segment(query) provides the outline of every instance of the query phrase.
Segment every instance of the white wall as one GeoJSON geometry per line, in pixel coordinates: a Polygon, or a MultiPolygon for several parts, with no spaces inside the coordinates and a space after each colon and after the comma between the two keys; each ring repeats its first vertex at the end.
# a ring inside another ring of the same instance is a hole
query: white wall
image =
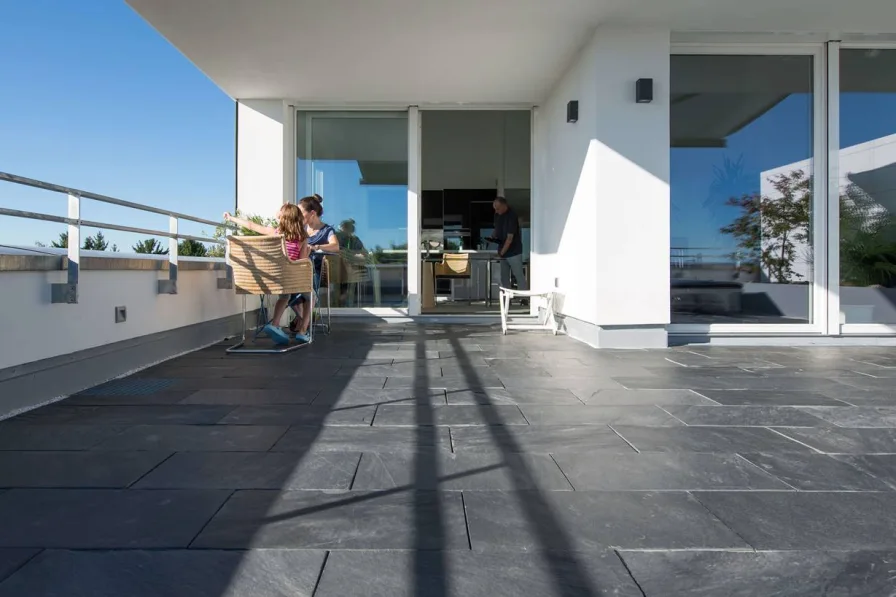
{"type": "Polygon", "coordinates": [[[238,100],[237,106],[237,207],[244,213],[271,217],[276,214],[283,202],[290,200],[295,192],[294,176],[295,140],[294,113],[285,102],[278,100],[238,100]]]}
{"type": "Polygon", "coordinates": [[[218,290],[216,278],[223,276],[223,272],[179,270],[177,295],[157,295],[157,280],[166,278],[168,272],[150,271],[108,271],[84,270],[80,272],[78,305],[51,304],[49,283],[65,282],[65,272],[0,272],[0,300],[3,332],[0,336],[0,369],[97,347],[120,341],[218,319],[240,313],[243,301],[231,290],[218,290]],[[127,306],[127,322],[115,324],[115,306],[127,306]]]}
{"type": "Polygon", "coordinates": [[[597,111],[597,87],[590,75],[594,70],[596,58],[592,41],[581,52],[569,70],[560,80],[543,106],[539,108],[535,121],[535,145],[534,149],[535,191],[532,204],[533,220],[531,257],[531,283],[533,290],[554,289],[561,295],[560,307],[563,314],[594,324],[597,317],[595,306],[597,240],[593,230],[597,216],[596,199],[597,194],[595,153],[590,149],[596,127],[597,111]],[[579,101],[578,123],[566,123],[567,103],[570,99],[579,101]]]}
{"type": "Polygon", "coordinates": [[[533,287],[551,289],[556,276],[564,315],[602,327],[662,326],[669,323],[669,108],[668,103],[670,42],[667,30],[599,27],[566,74],[560,79],[538,114],[536,126],[536,195],[534,199],[537,224],[533,226],[533,287]],[[636,104],[634,93],[637,78],[654,78],[654,101],[649,104],[636,104]],[[579,122],[566,123],[566,103],[571,100],[579,100],[579,122]]]}

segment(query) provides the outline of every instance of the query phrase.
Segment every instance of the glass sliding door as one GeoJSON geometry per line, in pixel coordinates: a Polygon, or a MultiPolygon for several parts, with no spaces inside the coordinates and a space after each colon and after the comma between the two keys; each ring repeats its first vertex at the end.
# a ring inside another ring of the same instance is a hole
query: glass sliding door
{"type": "Polygon", "coordinates": [[[813,330],[824,306],[823,266],[816,248],[825,240],[816,231],[823,230],[825,185],[817,185],[816,158],[823,151],[823,115],[820,89],[821,51],[798,54],[755,52],[738,54],[706,48],[698,53],[676,54],[671,57],[670,110],[671,205],[670,290],[672,331],[713,332],[813,330]]]}
{"type": "Polygon", "coordinates": [[[331,259],[331,299],[334,307],[362,308],[379,307],[407,307],[408,298],[408,112],[299,112],[297,116],[297,199],[317,193],[323,197],[324,221],[335,229],[340,245],[340,259],[331,259]]]}
{"type": "Polygon", "coordinates": [[[840,322],[843,332],[896,332],[896,77],[896,49],[855,48],[840,50],[839,88],[839,165],[836,170],[838,184],[833,187],[839,191],[839,282],[840,322]]]}

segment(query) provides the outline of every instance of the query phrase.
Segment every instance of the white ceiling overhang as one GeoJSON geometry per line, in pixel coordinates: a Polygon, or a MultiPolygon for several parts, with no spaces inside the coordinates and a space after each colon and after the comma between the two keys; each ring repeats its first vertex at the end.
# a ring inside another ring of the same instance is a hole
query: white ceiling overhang
{"type": "Polygon", "coordinates": [[[595,29],[602,24],[661,27],[674,31],[809,32],[836,35],[842,32],[883,33],[896,31],[896,2],[890,0],[622,0],[348,0],[127,0],[130,5],[231,97],[243,99],[286,99],[308,102],[377,103],[539,103],[595,29]]]}

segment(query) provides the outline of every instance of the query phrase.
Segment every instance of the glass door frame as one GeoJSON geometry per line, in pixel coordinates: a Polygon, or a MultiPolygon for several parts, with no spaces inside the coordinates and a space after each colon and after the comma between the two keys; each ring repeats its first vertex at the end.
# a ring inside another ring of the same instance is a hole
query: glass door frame
{"type": "MultiPolygon", "coordinates": [[[[311,155],[312,135],[308,133],[315,118],[340,118],[344,119],[359,118],[379,118],[406,119],[408,131],[408,183],[407,188],[408,210],[407,238],[408,242],[407,287],[408,307],[333,307],[333,315],[377,315],[382,316],[413,315],[415,300],[419,314],[419,259],[413,258],[414,250],[413,238],[415,229],[411,215],[419,214],[419,174],[415,178],[414,173],[419,171],[419,142],[416,150],[412,141],[416,138],[414,131],[419,130],[419,118],[416,107],[406,105],[366,107],[350,107],[291,104],[295,122],[293,127],[293,143],[291,164],[293,185],[293,201],[297,200],[300,192],[297,151],[299,128],[299,118],[304,116],[305,134],[304,139],[306,155],[311,155]]],[[[306,180],[311,178],[310,173],[306,173],[306,180]]],[[[419,240],[419,223],[416,236],[419,240]]],[[[419,256],[419,246],[416,251],[419,256]]]]}
{"type": "MultiPolygon", "coordinates": [[[[422,112],[451,111],[524,111],[529,113],[530,131],[529,179],[530,191],[530,228],[534,231],[537,218],[536,202],[539,195],[536,186],[535,157],[537,139],[536,134],[536,120],[539,106],[527,103],[475,104],[423,104],[409,106],[409,131],[408,224],[409,264],[408,268],[409,306],[407,314],[411,316],[420,316],[422,312],[421,294],[422,290],[422,255],[421,237],[422,223],[421,218],[422,178],[422,112]],[[412,273],[411,258],[414,263],[412,273]]],[[[499,318],[499,312],[486,315],[469,315],[431,314],[439,318],[499,318]]],[[[540,304],[536,301],[530,301],[530,313],[537,316],[540,304]]],[[[532,279],[532,260],[530,256],[530,284],[532,279]]],[[[535,253],[534,243],[531,252],[535,253]]]]}
{"type": "MultiPolygon", "coordinates": [[[[811,323],[777,324],[736,323],[732,324],[692,324],[670,323],[667,329],[670,335],[700,336],[709,335],[749,336],[790,335],[823,335],[829,332],[829,256],[827,251],[829,234],[829,195],[830,183],[824,184],[813,184],[812,227],[813,280],[810,309],[811,323]]],[[[829,143],[826,130],[828,123],[828,69],[824,43],[711,43],[672,43],[669,57],[676,55],[732,55],[811,56],[813,67],[813,138],[812,181],[828,181],[828,163],[829,143]]],[[[670,290],[670,317],[671,313],[671,294],[670,290]]]]}
{"type": "Polygon", "coordinates": [[[896,41],[871,41],[865,42],[831,41],[827,43],[828,55],[828,92],[829,96],[828,141],[828,151],[830,166],[829,194],[830,198],[830,248],[831,294],[829,318],[830,334],[846,336],[889,336],[896,335],[896,324],[879,323],[857,324],[840,324],[840,240],[839,236],[840,152],[840,50],[896,50],[896,41]]]}

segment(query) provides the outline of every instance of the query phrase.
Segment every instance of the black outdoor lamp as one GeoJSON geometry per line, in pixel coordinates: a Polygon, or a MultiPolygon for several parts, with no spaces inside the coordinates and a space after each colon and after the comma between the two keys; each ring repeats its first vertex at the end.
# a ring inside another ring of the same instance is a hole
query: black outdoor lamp
{"type": "Polygon", "coordinates": [[[653,99],[653,79],[647,78],[641,78],[636,81],[636,103],[650,103],[653,99]]]}

